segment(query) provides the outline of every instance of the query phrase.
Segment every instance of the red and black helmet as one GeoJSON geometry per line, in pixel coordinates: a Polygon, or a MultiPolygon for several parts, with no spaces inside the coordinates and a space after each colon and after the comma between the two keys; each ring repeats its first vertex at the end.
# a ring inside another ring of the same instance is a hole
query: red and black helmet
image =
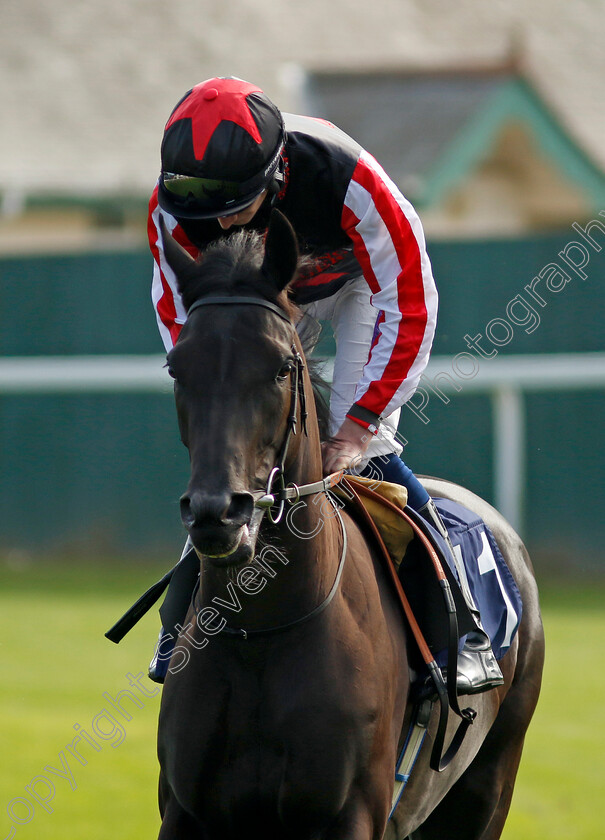
{"type": "Polygon", "coordinates": [[[236,78],[213,78],[198,84],[183,97],[173,111],[166,125],[161,148],[161,172],[158,196],[160,207],[174,217],[203,219],[235,214],[246,208],[266,189],[271,187],[279,170],[285,135],[283,120],[279,110],[258,87],[236,78]]]}

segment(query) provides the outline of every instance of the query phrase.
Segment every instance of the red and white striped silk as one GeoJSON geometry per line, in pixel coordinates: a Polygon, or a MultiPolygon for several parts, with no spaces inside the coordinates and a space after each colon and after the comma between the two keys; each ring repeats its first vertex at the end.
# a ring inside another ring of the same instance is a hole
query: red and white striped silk
{"type": "Polygon", "coordinates": [[[175,274],[166,261],[161,237],[159,220],[161,214],[168,230],[181,245],[195,258],[198,254],[198,250],[188,239],[174,217],[160,211],[157,196],[158,190],[157,185],[149,201],[148,230],[149,245],[154,259],[152,286],[152,300],[155,310],[159,329],[166,351],[172,349],[185,322],[187,314],[178,291],[175,274]]]}
{"type": "MultiPolygon", "coordinates": [[[[363,150],[347,188],[341,219],[343,229],[352,241],[355,254],[372,293],[372,304],[379,313],[378,330],[355,394],[355,402],[377,415],[388,416],[413,395],[429,357],[436,324],[438,299],[421,223],[414,209],[372,156],[363,150]]],[[[148,228],[150,246],[154,259],[152,298],[162,339],[167,350],[172,348],[186,319],[186,312],[177,289],[176,278],[166,262],[159,231],[159,209],[156,188],[150,200],[148,228]]],[[[167,229],[195,258],[199,253],[174,218],[163,213],[167,229]]]]}
{"type": "Polygon", "coordinates": [[[373,157],[363,150],[348,188],[342,215],[342,226],[353,242],[354,250],[372,292],[372,304],[381,314],[378,325],[378,333],[356,390],[355,403],[379,415],[388,416],[412,396],[428,361],[437,321],[438,296],[425,243],[422,225],[414,209],[373,157]]]}

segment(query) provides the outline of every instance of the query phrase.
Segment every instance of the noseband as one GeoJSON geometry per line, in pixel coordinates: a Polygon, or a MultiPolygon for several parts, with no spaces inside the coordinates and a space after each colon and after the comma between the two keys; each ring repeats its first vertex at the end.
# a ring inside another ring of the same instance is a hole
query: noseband
{"type": "MultiPolygon", "coordinates": [[[[342,477],[344,470],[332,475],[320,481],[299,487],[295,484],[285,485],[284,468],[291,436],[297,435],[297,410],[300,403],[302,431],[307,435],[307,418],[306,397],[303,373],[305,365],[302,357],[292,343],[294,367],[291,385],[290,407],[288,416],[286,433],[274,467],[269,474],[265,491],[256,491],[252,493],[255,500],[255,506],[265,510],[272,523],[277,524],[283,516],[286,501],[296,501],[302,496],[324,491],[338,483],[342,477]],[[273,512],[274,505],[278,505],[277,513],[273,512]]],[[[278,305],[262,298],[249,296],[211,296],[195,301],[188,310],[188,318],[196,309],[206,305],[255,305],[268,309],[292,326],[292,322],[285,310],[278,305]]]]}

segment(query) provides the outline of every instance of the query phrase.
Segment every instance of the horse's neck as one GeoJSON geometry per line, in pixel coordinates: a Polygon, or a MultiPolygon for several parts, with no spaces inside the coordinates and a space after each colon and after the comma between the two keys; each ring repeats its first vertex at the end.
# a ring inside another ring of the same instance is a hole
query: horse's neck
{"type": "Polygon", "coordinates": [[[340,522],[324,493],[292,505],[279,527],[268,525],[261,527],[261,534],[257,543],[254,560],[239,569],[222,571],[202,563],[200,607],[214,607],[230,626],[251,630],[285,625],[313,611],[327,596],[335,580],[341,555],[342,537],[340,522]],[[321,499],[317,506],[312,503],[315,498],[321,499]]]}

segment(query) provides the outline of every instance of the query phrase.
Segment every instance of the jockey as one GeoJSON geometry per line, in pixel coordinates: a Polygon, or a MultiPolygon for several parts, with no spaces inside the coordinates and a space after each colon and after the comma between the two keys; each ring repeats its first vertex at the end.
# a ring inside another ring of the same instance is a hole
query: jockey
{"type": "MultiPolygon", "coordinates": [[[[160,217],[176,240],[195,258],[206,246],[237,228],[265,231],[272,207],[278,208],[292,224],[302,253],[310,258],[290,289],[305,318],[330,321],[335,335],[336,351],[330,402],[331,438],[323,444],[323,469],[326,475],[355,466],[354,471],[406,486],[409,504],[446,537],[442,519],[424,487],[399,457],[403,449],[396,437],[401,407],[413,395],[429,357],[436,323],[438,298],[420,221],[415,211],[374,158],[341,130],[325,120],[281,113],[258,87],[236,78],[212,78],[197,85],[180,100],[167,121],[161,148],[161,174],[150,201],[148,231],[154,262],[152,297],[164,346],[170,351],[187,316],[174,276],[163,254],[160,217]]],[[[502,676],[473,604],[468,604],[476,618],[477,630],[469,634],[458,663],[458,692],[475,694],[502,683],[502,676]]],[[[187,584],[172,584],[160,613],[165,627],[183,619],[199,564],[192,549],[187,584]]],[[[160,636],[161,656],[157,651],[151,666],[150,677],[161,682],[168,666],[169,650],[160,636]]],[[[190,543],[177,570],[185,564],[190,543]]]]}

